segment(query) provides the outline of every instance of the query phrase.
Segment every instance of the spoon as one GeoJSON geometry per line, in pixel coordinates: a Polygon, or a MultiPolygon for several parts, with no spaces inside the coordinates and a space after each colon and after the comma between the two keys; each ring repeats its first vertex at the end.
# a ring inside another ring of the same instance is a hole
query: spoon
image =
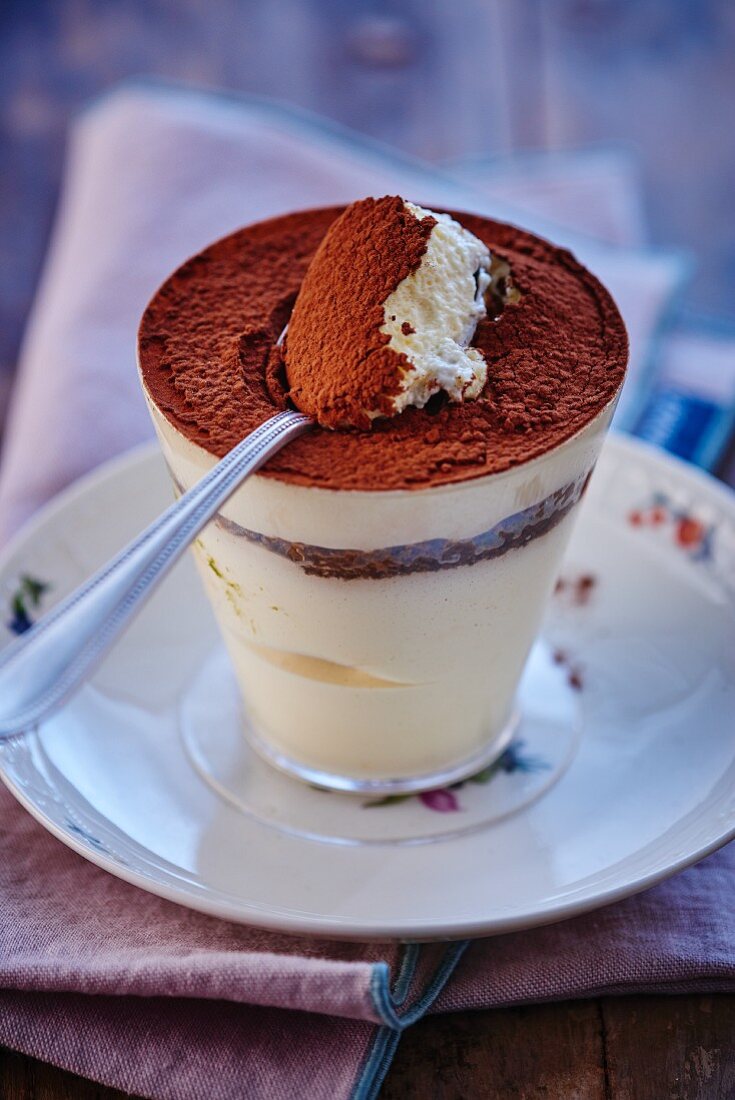
{"type": "Polygon", "coordinates": [[[286,411],[273,416],[240,442],[221,461],[119,553],[0,654],[0,740],[23,732],[55,712],[92,672],[193,539],[241,483],[286,444],[309,429],[315,422],[301,413],[286,411]]]}

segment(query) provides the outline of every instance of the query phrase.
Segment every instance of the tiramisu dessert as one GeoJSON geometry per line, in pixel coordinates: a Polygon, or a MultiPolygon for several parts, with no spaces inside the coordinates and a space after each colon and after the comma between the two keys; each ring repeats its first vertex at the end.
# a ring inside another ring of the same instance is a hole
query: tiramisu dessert
{"type": "Polygon", "coordinates": [[[514,694],[571,530],[574,512],[596,461],[625,372],[628,340],[610,294],[569,253],[515,227],[470,214],[435,212],[394,196],[281,216],[239,230],[190,259],[167,280],[148,305],[140,328],[139,357],[143,386],[165,456],[179,491],[190,487],[240,440],[274,413],[292,406],[312,416],[315,427],[288,445],[240,487],[195,544],[197,560],[242,689],[252,741],[272,762],[300,777],[342,789],[400,790],[435,785],[468,774],[493,758],[507,744],[514,694]]]}

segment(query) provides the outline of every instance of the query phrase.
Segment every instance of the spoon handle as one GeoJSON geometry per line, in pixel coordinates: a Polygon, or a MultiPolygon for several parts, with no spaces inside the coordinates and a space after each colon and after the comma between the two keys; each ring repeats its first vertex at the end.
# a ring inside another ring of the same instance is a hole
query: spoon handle
{"type": "Polygon", "coordinates": [[[34,725],[57,709],[85,680],[196,535],[234,491],[236,487],[292,439],[308,430],[313,423],[306,415],[285,411],[269,419],[231,450],[213,469],[95,574],[53,608],[45,617],[0,653],[0,741],[34,725]]]}

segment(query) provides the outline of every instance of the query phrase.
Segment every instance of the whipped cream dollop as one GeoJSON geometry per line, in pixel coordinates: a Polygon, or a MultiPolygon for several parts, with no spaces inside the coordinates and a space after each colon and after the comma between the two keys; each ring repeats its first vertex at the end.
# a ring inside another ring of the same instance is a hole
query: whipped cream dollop
{"type": "MultiPolygon", "coordinates": [[[[385,301],[382,331],[390,337],[390,347],[406,358],[412,369],[403,371],[399,392],[393,396],[394,413],[399,413],[409,406],[423,407],[436,392],[443,391],[455,402],[478,397],[487,380],[487,368],[482,352],[470,346],[477,324],[487,313],[484,296],[490,284],[490,252],[481,241],[447,214],[437,213],[405,201],[405,209],[418,220],[434,219],[426,250],[417,270],[404,278],[385,301]]],[[[382,414],[379,410],[369,410],[370,417],[382,414]]]]}
{"type": "Polygon", "coordinates": [[[296,405],[329,428],[368,428],[377,418],[394,416],[413,406],[421,409],[440,390],[453,402],[477,398],[487,382],[487,366],[480,350],[471,346],[478,322],[486,316],[485,294],[491,282],[491,256],[486,245],[451,216],[422,208],[395,195],[351,203],[329,228],[306,273],[289,323],[284,352],[290,395],[296,405]]]}

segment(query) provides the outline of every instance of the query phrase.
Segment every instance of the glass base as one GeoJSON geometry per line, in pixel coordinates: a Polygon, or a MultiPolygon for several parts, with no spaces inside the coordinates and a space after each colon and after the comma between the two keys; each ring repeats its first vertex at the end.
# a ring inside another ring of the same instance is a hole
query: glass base
{"type": "Polygon", "coordinates": [[[267,763],[291,777],[315,786],[329,790],[371,796],[386,796],[412,794],[446,787],[477,774],[497,760],[507,749],[519,724],[520,716],[515,710],[501,732],[474,754],[451,766],[437,771],[417,775],[375,779],[344,776],[309,766],[295,760],[277,750],[259,734],[246,714],[244,733],[249,744],[267,763]]]}
{"type": "MultiPolygon", "coordinates": [[[[568,682],[568,670],[557,663],[543,641],[535,646],[518,689],[519,726],[509,746],[493,762],[483,763],[475,774],[451,783],[449,788],[435,787],[429,791],[388,796],[337,793],[281,771],[262,758],[243,734],[243,702],[231,665],[223,647],[214,651],[182,694],[178,716],[178,733],[193,770],[222,804],[254,821],[287,835],[335,845],[405,845],[430,844],[494,826],[521,812],[547,793],[566,772],[578,749],[583,729],[579,694],[568,682]]],[[[487,746],[487,757],[500,751],[502,740],[487,746]]]]}

